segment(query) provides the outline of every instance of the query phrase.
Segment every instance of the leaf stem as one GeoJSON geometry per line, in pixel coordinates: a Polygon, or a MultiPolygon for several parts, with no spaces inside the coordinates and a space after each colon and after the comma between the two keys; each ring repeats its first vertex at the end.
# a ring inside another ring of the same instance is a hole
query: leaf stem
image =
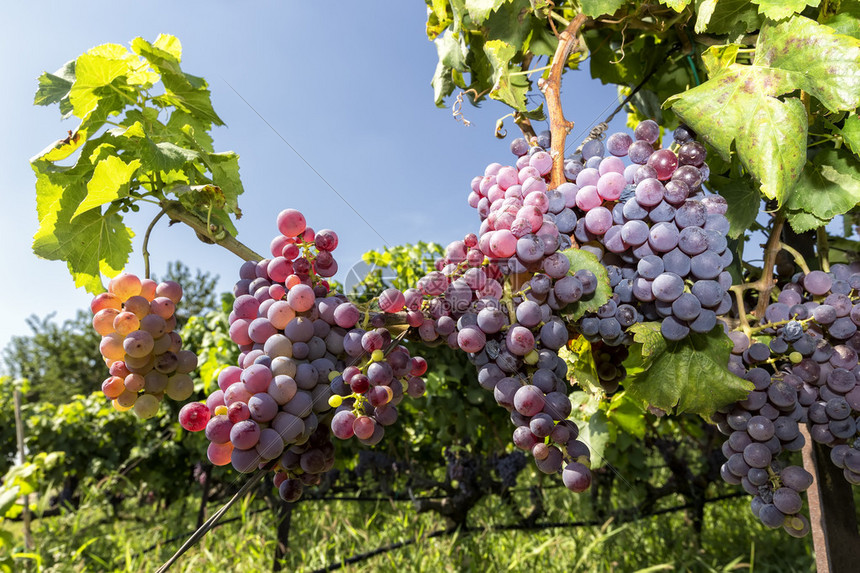
{"type": "Polygon", "coordinates": [[[549,17],[555,20],[561,24],[565,26],[570,26],[571,22],[560,15],[550,10],[548,13],[549,17]]]}
{"type": "Polygon", "coordinates": [[[741,327],[748,338],[751,338],[753,333],[749,323],[743,299],[743,294],[744,290],[743,285],[733,285],[730,289],[735,296],[738,307],[738,311],[741,327]]]}
{"type": "Polygon", "coordinates": [[[564,171],[564,154],[566,137],[575,124],[565,120],[560,97],[562,75],[569,55],[578,38],[578,33],[586,18],[585,14],[578,14],[567,26],[559,36],[559,44],[553,57],[550,75],[543,86],[545,98],[546,98],[552,138],[552,148],[553,164],[551,180],[551,188],[555,188],[565,182],[564,171]]]}
{"type": "MultiPolygon", "coordinates": [[[[210,241],[210,231],[205,221],[201,220],[195,215],[187,210],[177,201],[172,201],[166,200],[162,202],[162,206],[171,220],[182,222],[194,229],[198,236],[206,242],[210,241]]],[[[244,261],[258,261],[263,259],[264,257],[242,243],[228,233],[224,239],[214,240],[213,243],[217,244],[238,256],[244,261]]]]}
{"type": "Polygon", "coordinates": [[[789,252],[794,258],[796,264],[801,267],[802,271],[806,274],[810,273],[810,268],[801,253],[792,247],[784,243],[780,243],[780,247],[785,250],[789,252]]]}
{"type": "Polygon", "coordinates": [[[142,248],[142,255],[144,262],[145,269],[144,270],[144,275],[148,280],[150,277],[150,254],[148,250],[148,244],[151,233],[155,225],[166,212],[164,208],[162,208],[150,223],[146,230],[143,241],[142,248]]]}
{"type": "Polygon", "coordinates": [[[817,244],[818,256],[821,269],[825,272],[830,272],[829,255],[829,245],[826,231],[824,227],[819,227],[817,230],[817,244]]]}
{"type": "Polygon", "coordinates": [[[507,75],[511,76],[515,76],[528,75],[534,72],[544,71],[552,68],[552,65],[549,65],[536,68],[518,71],[519,72],[512,72],[507,75]]]}
{"type": "MultiPolygon", "coordinates": [[[[523,135],[527,142],[533,142],[536,138],[536,134],[529,118],[517,112],[513,112],[513,118],[515,123],[523,134],[523,135]]],[[[532,54],[526,54],[520,66],[522,72],[529,72],[529,67],[533,58],[532,54]]]]}

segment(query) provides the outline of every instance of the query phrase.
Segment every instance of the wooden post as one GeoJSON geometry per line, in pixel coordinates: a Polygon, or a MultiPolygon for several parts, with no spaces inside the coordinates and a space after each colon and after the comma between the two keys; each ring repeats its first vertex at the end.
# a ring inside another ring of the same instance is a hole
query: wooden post
{"type": "MultiPolygon", "coordinates": [[[[23,465],[25,461],[24,444],[24,431],[21,410],[21,394],[19,389],[15,389],[14,394],[14,410],[16,429],[18,456],[18,463],[23,465]]],[[[23,510],[22,515],[25,546],[28,551],[34,548],[30,525],[29,495],[23,495],[23,510]]]]}
{"type": "Polygon", "coordinates": [[[814,482],[807,492],[811,528],[816,564],[818,573],[840,573],[857,571],[860,566],[860,538],[855,512],[852,487],[844,478],[842,471],[831,462],[829,454],[829,447],[813,442],[806,424],[801,424],[801,430],[807,442],[802,451],[804,469],[813,474],[814,482]]]}
{"type": "Polygon", "coordinates": [[[277,542],[275,549],[272,571],[277,572],[283,570],[282,561],[285,559],[288,549],[289,534],[291,521],[291,516],[294,504],[284,502],[278,498],[277,501],[280,502],[278,513],[277,542]]]}
{"type": "Polygon", "coordinates": [[[207,463],[206,462],[204,470],[201,499],[196,526],[199,529],[205,521],[207,513],[206,508],[209,500],[210,482],[211,474],[213,466],[207,463]]]}

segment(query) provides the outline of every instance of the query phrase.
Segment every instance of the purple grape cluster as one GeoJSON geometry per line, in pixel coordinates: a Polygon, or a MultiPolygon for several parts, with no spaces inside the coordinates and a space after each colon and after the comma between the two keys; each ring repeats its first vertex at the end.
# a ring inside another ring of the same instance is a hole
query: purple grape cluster
{"type": "Polygon", "coordinates": [[[626,329],[643,320],[661,320],[665,337],[678,341],[691,331],[708,333],[717,325],[717,316],[731,308],[726,291],[731,281],[724,269],[732,260],[726,244],[725,202],[716,196],[704,197],[701,183],[707,176],[704,148],[688,129],[676,131],[677,151],[653,148],[660,134],[656,123],[647,120],[630,135],[620,133],[586,143],[579,158],[566,161],[565,173],[569,181],[554,189],[548,189],[553,160],[547,151],[551,139],[544,133],[534,146],[519,138],[510,143],[516,159],[513,165],[491,164],[472,183],[468,201],[481,218],[479,233],[451,243],[434,270],[418,281],[418,289],[425,297],[426,317],[416,328],[423,341],[442,340],[469,353],[479,370],[479,383],[511,412],[516,446],[533,453],[539,468],[550,473],[559,472],[567,459],[568,487],[580,492],[591,478],[586,469],[588,450],[576,440],[575,426],[564,422],[572,409],[566,391],[566,366],[557,353],[577,330],[592,343],[602,385],[613,392],[627,374],[621,364],[633,339],[626,329]],[[563,311],[595,295],[599,279],[589,270],[572,268],[564,250],[572,245],[571,236],[605,264],[613,294],[607,302],[570,326],[561,317],[563,311]],[[506,294],[502,284],[513,286],[506,294]]]}
{"type": "Polygon", "coordinates": [[[568,489],[579,492],[590,487],[589,449],[578,439],[578,427],[567,419],[573,409],[567,394],[567,367],[557,350],[566,344],[569,336],[566,325],[555,313],[563,306],[594,294],[598,279],[589,271],[570,274],[570,261],[556,249],[545,249],[538,235],[528,234],[518,239],[518,247],[507,259],[497,259],[484,237],[497,231],[490,229],[482,232],[481,239],[472,234],[447,246],[445,257],[437,262],[436,268],[418,281],[418,291],[428,298],[421,304],[427,313],[416,332],[425,342],[444,340],[449,346],[466,351],[478,369],[478,383],[493,394],[498,404],[509,411],[514,425],[513,442],[519,448],[532,453],[539,469],[547,474],[560,472],[568,489]],[[545,271],[536,273],[508,297],[504,296],[501,278],[515,276],[513,266],[525,265],[545,271]],[[539,254],[529,261],[520,241],[529,240],[539,254]]]}
{"type": "Polygon", "coordinates": [[[572,159],[566,162],[566,176],[575,176],[575,182],[563,185],[585,213],[574,229],[574,237],[583,248],[594,253],[607,268],[614,297],[596,313],[587,315],[580,325],[581,332],[591,341],[602,340],[609,345],[630,344],[625,332],[630,325],[643,320],[660,321],[662,336],[671,341],[681,340],[691,332],[708,333],[716,326],[718,317],[731,309],[731,299],[727,292],[732,282],[730,274],[724,270],[733,260],[725,238],[729,228],[725,200],[717,195],[706,195],[702,185],[709,173],[705,160],[705,149],[687,128],[679,128],[674,135],[676,149],[653,149],[660,133],[657,124],[649,119],[638,125],[632,139],[628,134],[615,133],[604,144],[594,139],[582,148],[584,164],[572,159]],[[632,162],[626,166],[621,158],[625,156],[632,162]]]}
{"type": "Polygon", "coordinates": [[[798,424],[807,424],[813,440],[831,447],[831,459],[842,471],[847,482],[860,485],[860,368],[857,361],[860,344],[860,263],[850,265],[834,265],[830,272],[816,271],[797,275],[781,288],[777,301],[767,306],[757,331],[770,338],[768,343],[752,339],[740,329],[729,334],[734,344],[729,369],[752,382],[755,388],[747,398],[718,415],[718,426],[729,438],[722,447],[728,460],[722,469],[723,478],[729,483],[740,484],[753,496],[752,511],[769,527],[783,527],[788,533],[800,537],[809,530],[807,519],[798,513],[802,504],[799,494],[809,486],[813,477],[800,467],[788,466],[778,456],[784,452],[798,451],[806,444],[798,424]]]}
{"type": "Polygon", "coordinates": [[[751,506],[753,513],[767,526],[772,528],[783,527],[789,534],[800,537],[809,531],[809,521],[800,513],[803,503],[800,494],[812,484],[812,476],[801,467],[790,465],[777,458],[784,452],[798,452],[805,443],[799,424],[804,421],[806,413],[798,398],[797,380],[781,373],[773,375],[763,368],[751,368],[744,377],[755,385],[755,389],[746,400],[740,402],[724,413],[718,413],[715,417],[718,427],[728,438],[721,448],[727,460],[721,468],[721,475],[728,484],[741,485],[753,498],[751,506]]]}

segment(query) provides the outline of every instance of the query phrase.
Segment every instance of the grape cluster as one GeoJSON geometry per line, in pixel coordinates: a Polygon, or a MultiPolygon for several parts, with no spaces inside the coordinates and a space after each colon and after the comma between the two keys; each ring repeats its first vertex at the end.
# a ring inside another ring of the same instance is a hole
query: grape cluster
{"type": "Polygon", "coordinates": [[[704,197],[702,183],[708,174],[704,148],[685,127],[675,131],[676,149],[654,149],[660,131],[655,122],[645,121],[630,134],[614,133],[605,141],[587,141],[580,154],[564,162],[567,182],[554,189],[548,189],[553,160],[547,151],[551,142],[548,132],[540,135],[532,146],[523,139],[513,140],[510,150],[517,158],[513,165],[491,164],[472,181],[468,202],[481,218],[480,230],[448,245],[443,259],[417,285],[426,313],[411,324],[426,343],[440,339],[468,353],[478,368],[479,383],[494,394],[497,403],[511,412],[514,445],[533,454],[539,469],[553,474],[561,470],[566,486],[575,491],[585,490],[590,482],[587,447],[577,440],[577,427],[566,420],[572,410],[566,391],[567,367],[557,352],[572,336],[561,313],[593,297],[600,279],[588,269],[573,269],[564,251],[576,241],[605,265],[612,294],[610,300],[571,326],[591,342],[599,377],[606,391],[615,391],[626,374],[621,364],[633,339],[626,330],[637,321],[660,320],[665,338],[678,341],[691,332],[709,332],[717,325],[717,316],[732,308],[727,292],[732,280],[724,270],[731,260],[725,237],[728,227],[725,202],[717,196],[704,197]]]}
{"type": "Polygon", "coordinates": [[[584,491],[590,485],[591,475],[588,467],[589,449],[578,439],[578,427],[567,419],[572,409],[566,390],[567,365],[558,355],[558,349],[567,343],[568,333],[564,322],[553,313],[560,308],[555,296],[569,303],[594,294],[596,279],[591,271],[584,271],[577,277],[568,274],[570,263],[565,256],[554,251],[543,258],[541,268],[551,274],[535,273],[509,300],[510,304],[504,302],[500,278],[521,260],[515,254],[502,264],[491,262],[475,235],[448,245],[445,258],[439,262],[440,271],[433,271],[418,281],[418,290],[428,297],[424,305],[428,314],[417,328],[422,339],[430,342],[442,337],[451,347],[464,350],[478,369],[478,382],[484,389],[492,392],[497,403],[509,411],[514,425],[513,442],[517,448],[533,453],[538,469],[546,473],[562,472],[565,484],[574,491],[584,491]]]}
{"type": "Polygon", "coordinates": [[[340,439],[348,439],[354,436],[364,445],[374,445],[382,439],[385,427],[394,424],[397,419],[396,407],[403,399],[404,393],[414,398],[421,397],[425,390],[425,382],[420,376],[426,372],[427,366],[426,361],[419,357],[412,358],[405,347],[392,343],[390,334],[384,327],[365,332],[355,327],[348,335],[345,345],[349,356],[360,359],[365,354],[370,357],[345,368],[342,374],[335,377],[330,386],[335,395],[330,402],[337,408],[330,424],[333,434],[340,439]],[[387,355],[383,348],[391,349],[387,355]]]}
{"type": "Polygon", "coordinates": [[[728,484],[741,485],[753,497],[752,512],[768,527],[783,527],[791,535],[802,536],[809,531],[809,522],[799,513],[802,507],[801,493],[811,485],[813,476],[801,467],[786,464],[777,458],[784,452],[799,451],[805,443],[799,424],[804,421],[806,412],[798,399],[798,391],[789,375],[773,374],[762,368],[751,368],[744,377],[755,385],[755,389],[747,399],[736,404],[728,411],[717,415],[718,428],[729,437],[721,448],[728,461],[721,467],[721,475],[728,484]]]}
{"type": "Polygon", "coordinates": [[[660,133],[656,122],[646,120],[637,126],[632,137],[624,133],[613,134],[606,141],[592,140],[583,147],[580,160],[568,159],[565,172],[576,181],[562,185],[567,195],[575,197],[578,207],[584,214],[574,229],[574,237],[583,248],[595,253],[607,269],[613,291],[613,298],[596,313],[587,316],[580,325],[581,333],[591,341],[601,340],[611,346],[630,343],[624,329],[641,320],[660,321],[662,334],[669,341],[681,340],[691,332],[708,333],[716,326],[718,317],[731,309],[731,299],[727,292],[733,281],[726,268],[733,260],[725,238],[729,229],[725,200],[717,195],[706,195],[702,186],[709,173],[704,146],[697,142],[689,129],[682,127],[674,132],[674,148],[653,149],[660,133]],[[625,156],[632,162],[626,166],[622,160],[625,156]]]}
{"type": "Polygon", "coordinates": [[[140,419],[150,418],[156,414],[164,395],[173,400],[184,401],[192,395],[194,383],[189,375],[197,366],[197,356],[191,351],[182,349],[182,339],[176,331],[175,305],[182,299],[182,287],[174,281],[166,281],[159,284],[149,279],[140,279],[133,274],[125,273],[110,280],[107,292],[97,295],[91,303],[93,329],[102,336],[99,348],[111,375],[102,384],[101,390],[119,412],[132,409],[140,419]]]}
{"type": "Polygon", "coordinates": [[[729,369],[754,383],[755,388],[747,398],[718,415],[719,427],[729,438],[722,447],[728,460],[721,470],[725,481],[743,486],[753,497],[752,510],[768,527],[781,527],[794,536],[806,535],[809,528],[806,518],[798,514],[803,502],[798,494],[808,488],[813,478],[803,469],[776,458],[784,451],[798,451],[806,444],[798,424],[808,424],[812,440],[832,447],[831,458],[851,484],[860,484],[860,438],[857,433],[860,420],[860,367],[857,362],[860,349],[860,265],[833,265],[831,272],[816,271],[795,275],[789,283],[783,285],[776,302],[768,305],[757,331],[769,338],[768,343],[752,339],[743,331],[733,331],[729,335],[734,344],[729,369]]]}
{"type": "MultiPolygon", "coordinates": [[[[231,463],[236,470],[246,473],[270,465],[275,468],[275,482],[283,499],[293,501],[300,497],[304,486],[318,483],[321,475],[334,464],[334,447],[330,435],[345,439],[355,434],[365,443],[376,444],[382,437],[384,427],[397,419],[396,405],[407,391],[413,397],[423,395],[426,363],[392,342],[389,332],[382,327],[365,331],[358,322],[377,323],[384,313],[364,312],[342,295],[331,291],[326,278],[336,273],[337,265],[332,254],[339,241],[333,230],[313,231],[301,213],[289,208],[278,215],[279,234],[269,245],[273,258],[242,264],[234,291],[236,297],[229,318],[229,336],[241,349],[238,364],[220,370],[217,389],[202,403],[188,404],[180,413],[180,424],[192,431],[204,430],[209,441],[208,457],[215,466],[231,463]]],[[[394,313],[406,305],[402,294],[380,302],[380,306],[394,313]]]]}
{"type": "Polygon", "coordinates": [[[660,321],[662,334],[669,340],[681,340],[691,332],[709,333],[718,323],[718,317],[731,310],[731,276],[725,270],[733,258],[727,247],[726,201],[718,195],[706,195],[702,185],[709,173],[704,146],[695,141],[695,133],[683,126],[674,131],[674,146],[669,149],[654,149],[660,132],[656,123],[650,120],[640,123],[632,134],[614,133],[604,142],[596,138],[585,143],[580,153],[565,160],[566,183],[550,191],[546,186],[553,161],[541,144],[549,145],[549,134],[538,137],[538,146],[529,146],[523,138],[512,141],[511,150],[517,157],[515,166],[492,165],[472,181],[469,204],[477,209],[482,219],[479,248],[507,273],[542,272],[554,280],[548,302],[552,311],[578,300],[583,277],[569,277],[560,252],[577,240],[581,249],[593,253],[606,269],[613,296],[595,312],[590,312],[572,326],[592,344],[600,381],[607,392],[614,392],[627,374],[621,364],[632,341],[628,328],[639,321],[660,321]]]}

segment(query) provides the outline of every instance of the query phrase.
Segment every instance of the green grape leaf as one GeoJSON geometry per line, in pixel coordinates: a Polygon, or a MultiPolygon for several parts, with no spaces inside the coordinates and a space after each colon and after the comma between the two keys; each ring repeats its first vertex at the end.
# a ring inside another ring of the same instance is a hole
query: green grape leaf
{"type": "Polygon", "coordinates": [[[71,222],[72,214],[87,195],[87,190],[82,181],[65,186],[61,196],[54,201],[55,210],[42,217],[39,229],[34,237],[33,248],[35,254],[47,260],[65,260],[77,287],[84,286],[88,292],[96,294],[104,290],[100,275],[115,276],[124,268],[132,249],[131,240],[133,232],[123,224],[122,217],[109,211],[103,215],[98,209],[87,210],[71,222]]]}
{"type": "Polygon", "coordinates": [[[56,213],[60,207],[60,203],[64,190],[64,186],[54,182],[49,174],[37,170],[36,193],[37,217],[40,222],[47,217],[56,213]]]}
{"type": "Polygon", "coordinates": [[[238,206],[238,197],[244,191],[239,174],[239,155],[231,151],[226,152],[211,153],[206,156],[205,161],[212,174],[212,182],[220,188],[224,194],[225,204],[228,211],[241,217],[241,211],[238,206]]]}
{"type": "Polygon", "coordinates": [[[437,37],[434,41],[436,46],[438,59],[445,67],[462,71],[467,70],[466,61],[466,57],[468,50],[462,39],[462,35],[458,38],[448,30],[444,35],[437,37]]]}
{"type": "Polygon", "coordinates": [[[491,98],[501,101],[518,111],[526,111],[526,94],[529,89],[529,82],[525,75],[511,75],[511,70],[509,66],[516,52],[516,48],[500,40],[490,40],[484,44],[483,50],[493,69],[493,86],[489,94],[491,98]]]}
{"type": "Polygon", "coordinates": [[[199,150],[211,152],[214,151],[213,140],[212,136],[208,133],[212,126],[211,123],[200,119],[180,110],[175,110],[170,116],[165,126],[166,132],[170,134],[169,139],[175,143],[182,143],[189,147],[195,148],[199,150]]]}
{"type": "Polygon", "coordinates": [[[638,343],[642,345],[640,350],[642,358],[647,359],[652,357],[656,354],[665,350],[666,345],[666,341],[661,334],[659,322],[647,322],[643,323],[637,323],[628,328],[628,332],[634,333],[634,342],[638,343]]]}
{"type": "Polygon", "coordinates": [[[793,230],[797,233],[801,233],[821,227],[827,224],[828,220],[824,220],[804,211],[794,211],[788,210],[786,218],[793,230]]]}
{"type": "Polygon", "coordinates": [[[819,220],[828,221],[837,215],[844,214],[860,203],[860,163],[855,156],[843,149],[828,149],[820,152],[807,164],[800,179],[789,196],[786,205],[790,211],[801,211],[811,214],[819,220]]]}
{"type": "Polygon", "coordinates": [[[152,171],[154,170],[168,172],[172,170],[179,170],[188,163],[192,163],[198,159],[199,155],[196,151],[184,148],[169,142],[156,143],[147,137],[143,143],[140,152],[140,156],[143,161],[143,171],[152,171]]]}
{"type": "Polygon", "coordinates": [[[558,40],[547,27],[545,22],[538,18],[531,18],[532,26],[531,35],[523,47],[523,51],[527,50],[537,56],[553,56],[557,48],[558,40]]]}
{"type": "Polygon", "coordinates": [[[842,0],[839,4],[839,12],[828,16],[823,19],[822,23],[832,28],[836,33],[850,36],[860,39],[860,0],[842,0]]]}
{"type": "Polygon", "coordinates": [[[639,439],[643,439],[646,431],[646,423],[643,409],[639,400],[631,399],[625,390],[612,395],[607,412],[608,421],[617,426],[625,432],[639,439]]]}
{"type": "Polygon", "coordinates": [[[582,0],[580,2],[582,13],[591,18],[595,18],[604,15],[613,15],[619,8],[625,4],[625,0],[582,0]]]}
{"type": "MultiPolygon", "coordinates": [[[[694,413],[709,418],[722,406],[745,398],[753,388],[752,384],[734,375],[727,369],[732,343],[719,326],[707,334],[692,333],[685,339],[678,342],[667,341],[662,349],[659,344],[652,344],[649,350],[651,354],[645,355],[642,364],[635,364],[637,371],[631,377],[629,368],[625,389],[631,397],[666,411],[674,410],[678,413],[694,413]]],[[[644,328],[655,329],[653,325],[644,328]]],[[[654,335],[648,334],[649,339],[654,335]]]]}
{"type": "Polygon", "coordinates": [[[586,444],[591,452],[591,468],[602,467],[606,462],[604,454],[608,445],[614,441],[614,427],[608,423],[608,419],[606,413],[601,410],[597,410],[587,421],[578,423],[579,429],[579,433],[578,440],[586,444]]]}
{"type": "Polygon", "coordinates": [[[640,89],[637,93],[633,95],[629,103],[634,110],[638,117],[645,118],[653,118],[659,125],[664,126],[663,117],[663,111],[661,107],[662,102],[654,91],[647,89],[640,89]]]}
{"type": "Polygon", "coordinates": [[[755,221],[760,209],[761,198],[758,190],[753,182],[747,177],[727,177],[711,174],[708,180],[708,187],[718,192],[727,202],[727,210],[726,215],[730,224],[728,236],[734,238],[738,237],[748,231],[755,221]]]}
{"type": "Polygon", "coordinates": [[[721,65],[706,83],[686,92],[669,98],[666,103],[686,122],[703,134],[703,138],[725,158],[730,157],[732,141],[736,144],[738,156],[746,169],[761,183],[761,190],[769,198],[781,201],[799,176],[805,159],[807,125],[805,109],[797,98],[775,99],[781,95],[801,89],[815,96],[831,111],[854,109],[860,104],[860,42],[847,36],[833,34],[830,29],[798,15],[780,24],[767,23],[762,27],[752,65],[727,64],[732,51],[724,52],[725,59],[719,60],[714,53],[709,56],[709,66],[721,65]]]}
{"type": "Polygon", "coordinates": [[[852,115],[845,119],[843,127],[839,131],[842,136],[845,143],[851,151],[860,156],[860,116],[852,115]]]}
{"type": "Polygon", "coordinates": [[[573,275],[577,270],[589,270],[597,277],[597,286],[595,291],[589,299],[584,298],[577,302],[569,304],[560,311],[560,316],[569,322],[574,322],[578,320],[587,312],[596,312],[598,308],[606,303],[612,295],[612,289],[609,285],[608,274],[605,267],[594,254],[580,249],[571,248],[562,252],[570,262],[569,274],[573,275]]]}
{"type": "Polygon", "coordinates": [[[679,13],[683,11],[690,3],[691,5],[692,0],[660,0],[660,3],[674,10],[679,13]]]}
{"type": "Polygon", "coordinates": [[[134,39],[131,44],[134,52],[147,60],[152,67],[160,74],[165,90],[165,94],[156,99],[161,105],[172,105],[194,116],[218,125],[223,125],[223,122],[213,109],[207,82],[202,78],[185,73],[180,69],[181,53],[181,45],[175,37],[161,34],[153,44],[139,37],[134,39]]]}
{"type": "Polygon", "coordinates": [[[758,7],[747,0],[696,0],[696,10],[698,16],[694,31],[701,33],[706,31],[711,34],[735,36],[760,29],[763,17],[758,13],[758,7]]]}
{"type": "Polygon", "coordinates": [[[445,98],[453,92],[455,86],[452,77],[452,68],[445,66],[440,60],[437,65],[434,75],[431,82],[434,92],[434,102],[437,107],[445,107],[445,98]]]}
{"type": "Polygon", "coordinates": [[[68,62],[52,74],[45,72],[38,78],[38,88],[34,98],[34,105],[47,106],[56,103],[61,104],[61,113],[66,114],[70,110],[69,95],[72,85],[75,80],[75,61],[73,60],[68,62]]]}
{"type": "Polygon", "coordinates": [[[473,24],[479,26],[487,19],[490,13],[495,11],[504,4],[512,0],[465,0],[465,7],[473,24]]]}
{"type": "Polygon", "coordinates": [[[529,0],[508,0],[503,2],[499,2],[500,6],[487,16],[481,25],[486,34],[487,40],[500,40],[514,47],[519,52],[526,52],[526,40],[536,27],[541,26],[544,30],[548,29],[546,22],[530,15],[531,7],[529,0]]]}
{"type": "MultiPolygon", "coordinates": [[[[727,161],[711,146],[707,142],[703,142],[706,151],[707,163],[711,170],[711,174],[718,174],[728,176],[729,170],[733,165],[733,161],[727,161]]],[[[740,166],[738,161],[736,167],[740,166]]]]}
{"type": "Polygon", "coordinates": [[[75,115],[84,120],[99,107],[103,101],[111,101],[110,108],[121,109],[125,104],[123,97],[134,98],[134,92],[128,88],[125,78],[131,71],[129,56],[133,56],[122,46],[114,44],[106,44],[92,49],[77,58],[75,66],[75,80],[70,90],[69,97],[75,115]],[[121,101],[118,107],[115,96],[121,101]]]}
{"type": "Polygon", "coordinates": [[[568,364],[568,379],[589,393],[602,392],[597,374],[595,361],[591,349],[591,344],[582,336],[573,339],[569,344],[559,349],[559,356],[568,364]]]}
{"type": "Polygon", "coordinates": [[[751,0],[753,4],[759,5],[759,13],[772,20],[782,20],[802,11],[808,6],[817,7],[821,0],[751,0]]]}
{"type": "Polygon", "coordinates": [[[523,112],[519,112],[521,116],[522,116],[534,121],[546,121],[546,115],[543,109],[543,102],[538,107],[532,110],[528,110],[523,112]]]}
{"type": "Polygon", "coordinates": [[[105,159],[98,162],[95,166],[92,177],[87,184],[87,195],[79,205],[73,214],[72,219],[87,211],[111,202],[127,195],[129,182],[133,174],[137,171],[141,164],[140,160],[136,159],[127,164],[116,155],[110,155],[105,159]]]}
{"type": "Polygon", "coordinates": [[[697,0],[696,11],[697,17],[694,28],[696,33],[703,33],[707,28],[716,8],[717,0],[697,0]]]}

